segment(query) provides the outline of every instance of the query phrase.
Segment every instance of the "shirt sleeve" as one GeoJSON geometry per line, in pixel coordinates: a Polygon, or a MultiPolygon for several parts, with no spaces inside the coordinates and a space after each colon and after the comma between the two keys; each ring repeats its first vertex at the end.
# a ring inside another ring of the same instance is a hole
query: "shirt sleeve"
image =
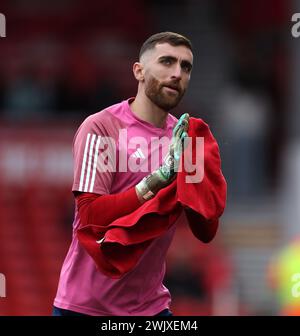
{"type": "Polygon", "coordinates": [[[75,135],[73,143],[74,180],[73,180],[72,191],[86,192],[99,194],[102,195],[109,194],[110,192],[115,170],[115,150],[114,141],[109,136],[107,131],[101,122],[101,118],[97,123],[89,116],[81,125],[75,135]]]}

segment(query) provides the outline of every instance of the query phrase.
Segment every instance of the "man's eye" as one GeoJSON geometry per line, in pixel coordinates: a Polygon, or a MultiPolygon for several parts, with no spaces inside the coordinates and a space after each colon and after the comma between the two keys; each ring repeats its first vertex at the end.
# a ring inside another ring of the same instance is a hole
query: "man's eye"
{"type": "Polygon", "coordinates": [[[191,71],[191,67],[188,65],[183,65],[183,67],[182,67],[185,72],[190,72],[191,71]]]}
{"type": "Polygon", "coordinates": [[[171,61],[167,59],[162,60],[162,63],[168,65],[172,64],[171,63],[171,61]]]}

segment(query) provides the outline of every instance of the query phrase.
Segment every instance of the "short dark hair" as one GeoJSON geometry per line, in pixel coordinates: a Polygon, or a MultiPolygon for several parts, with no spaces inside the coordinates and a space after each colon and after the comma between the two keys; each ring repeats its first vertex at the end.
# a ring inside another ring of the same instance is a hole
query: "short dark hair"
{"type": "Polygon", "coordinates": [[[181,45],[185,46],[192,51],[192,44],[190,40],[184,36],[177,33],[171,32],[163,32],[152,35],[148,38],[143,44],[140,50],[139,56],[139,60],[143,54],[148,50],[152,49],[158,44],[164,43],[168,43],[173,46],[181,46],[181,45]]]}

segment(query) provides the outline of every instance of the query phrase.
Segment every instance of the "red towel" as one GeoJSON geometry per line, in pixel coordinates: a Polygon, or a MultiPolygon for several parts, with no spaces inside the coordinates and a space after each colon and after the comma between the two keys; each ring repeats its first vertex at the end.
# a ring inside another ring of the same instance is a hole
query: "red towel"
{"type": "Polygon", "coordinates": [[[186,183],[186,177],[194,176],[195,172],[188,173],[184,169],[177,173],[177,178],[168,186],[164,188],[151,200],[146,202],[139,208],[131,214],[119,218],[107,226],[102,226],[89,224],[77,230],[77,236],[80,242],[94,260],[100,271],[112,278],[119,278],[134,268],[144,251],[154,239],[162,235],[176,222],[184,207],[189,207],[204,217],[208,221],[218,219],[224,211],[226,200],[226,182],[221,171],[221,164],[218,145],[207,124],[200,119],[190,118],[188,135],[191,140],[184,154],[183,162],[188,161],[196,164],[196,146],[196,137],[204,138],[204,157],[197,169],[203,173],[203,179],[197,183],[186,183]],[[97,241],[105,237],[104,241],[100,245],[97,241]],[[204,172],[202,167],[204,161],[204,172]]]}

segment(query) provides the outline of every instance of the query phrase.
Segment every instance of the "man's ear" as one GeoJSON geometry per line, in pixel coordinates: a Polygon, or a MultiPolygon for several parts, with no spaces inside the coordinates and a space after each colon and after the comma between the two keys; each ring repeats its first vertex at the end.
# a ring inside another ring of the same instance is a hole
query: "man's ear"
{"type": "Polygon", "coordinates": [[[135,77],[138,81],[144,81],[144,68],[142,64],[142,63],[139,62],[135,62],[133,65],[133,73],[135,77]]]}

